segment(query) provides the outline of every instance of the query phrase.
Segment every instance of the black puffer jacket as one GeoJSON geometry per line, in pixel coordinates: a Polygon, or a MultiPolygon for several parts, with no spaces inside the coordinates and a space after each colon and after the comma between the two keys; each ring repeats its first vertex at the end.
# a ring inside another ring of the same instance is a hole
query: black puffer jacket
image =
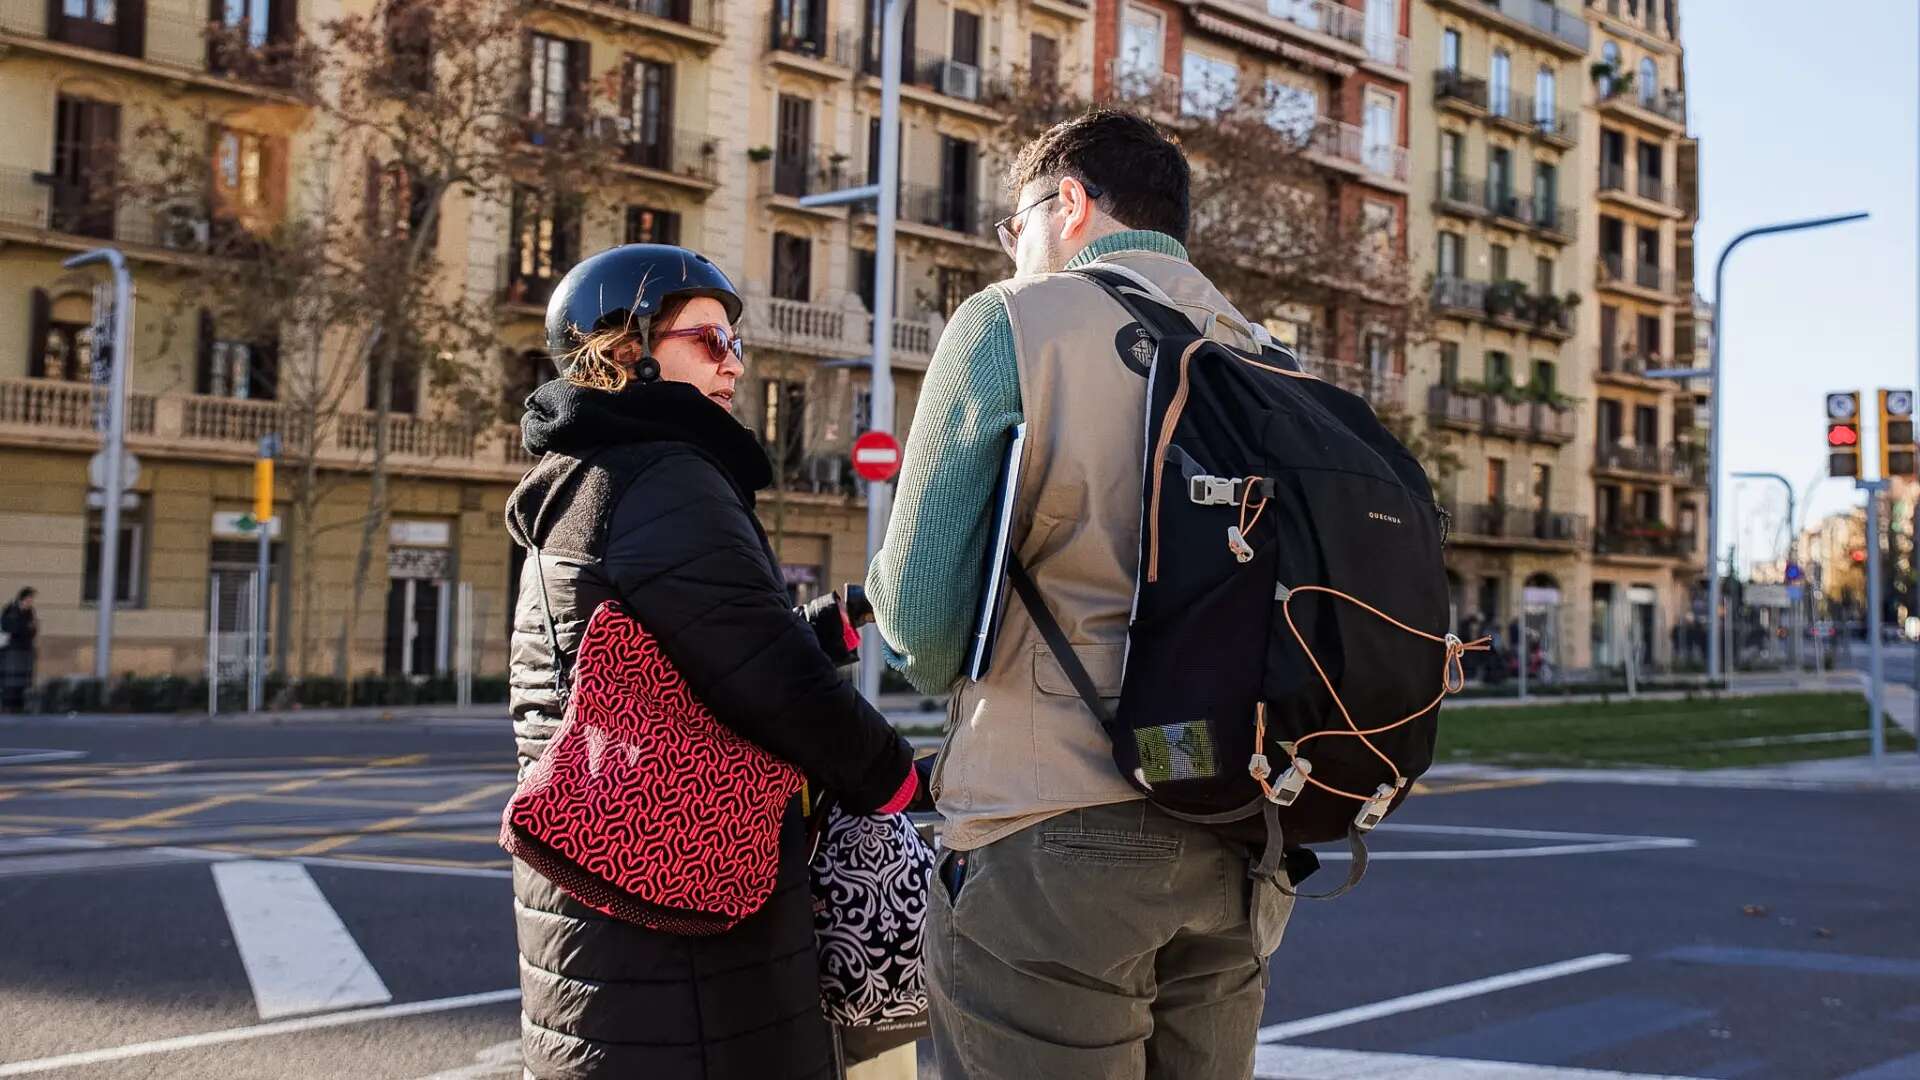
{"type": "MultiPolygon", "coordinates": [[[[910,748],[841,676],[813,627],[790,610],[774,556],[752,512],[753,492],[771,480],[766,458],[749,432],[689,385],[662,382],[608,395],[553,381],[531,396],[523,425],[526,447],[545,456],[517,488],[508,508],[508,529],[521,547],[538,549],[561,649],[572,654],[589,615],[603,600],[618,599],[652,633],[689,685],[720,721],[802,770],[857,809],[874,809],[897,795],[910,769],[910,748]]],[[[778,884],[766,907],[725,934],[701,938],[670,936],[611,919],[573,901],[524,865],[515,865],[516,923],[521,960],[523,1052],[531,1077],[657,1080],[832,1076],[833,1052],[820,1009],[802,826],[796,803],[783,826],[778,884]]],[[[531,558],[523,573],[512,638],[511,704],[522,767],[539,757],[560,721],[537,573],[531,558]]]]}

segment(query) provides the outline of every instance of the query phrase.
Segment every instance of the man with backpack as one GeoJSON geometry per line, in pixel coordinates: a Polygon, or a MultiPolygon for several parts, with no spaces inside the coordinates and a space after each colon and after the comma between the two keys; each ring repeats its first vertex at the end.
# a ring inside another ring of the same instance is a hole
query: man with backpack
{"type": "MultiPolygon", "coordinates": [[[[886,541],[869,572],[866,587],[893,662],[923,692],[951,691],[948,738],[931,780],[948,848],[933,886],[926,943],[935,1042],[941,1077],[1220,1078],[1251,1076],[1269,956],[1278,945],[1293,905],[1280,874],[1252,877],[1266,837],[1258,815],[1229,825],[1201,824],[1165,813],[1119,770],[1104,714],[1118,702],[1140,555],[1147,374],[1154,347],[1139,322],[1097,283],[1070,270],[1106,268],[1175,309],[1210,339],[1259,355],[1266,338],[1187,259],[1189,168],[1182,151],[1148,121],[1122,111],[1096,110],[1058,125],[1028,145],[1012,166],[1013,213],[998,228],[1017,273],[963,303],[940,340],[920,397],[886,541]],[[960,681],[989,556],[994,498],[1012,430],[1027,425],[1012,537],[1022,592],[1005,605],[989,668],[975,681],[960,681]],[[1039,626],[1025,601],[1029,584],[1052,618],[1039,626]],[[1069,644],[1075,661],[1064,668],[1047,637],[1069,644]],[[1077,684],[1097,694],[1106,707],[1098,720],[1077,684]]],[[[1172,735],[1159,764],[1209,757],[1212,748],[1172,735]]],[[[1311,857],[1301,850],[1288,860],[1297,880],[1311,857]]]]}

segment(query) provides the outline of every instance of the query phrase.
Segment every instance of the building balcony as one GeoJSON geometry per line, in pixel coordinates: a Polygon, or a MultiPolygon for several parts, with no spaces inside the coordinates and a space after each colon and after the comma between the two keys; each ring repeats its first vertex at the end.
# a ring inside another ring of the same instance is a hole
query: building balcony
{"type": "Polygon", "coordinates": [[[1651,262],[1636,261],[1631,268],[1631,274],[1622,254],[1604,252],[1599,261],[1599,282],[1601,286],[1648,297],[1661,302],[1672,302],[1675,298],[1675,280],[1673,271],[1651,262]]]}
{"type": "Polygon", "coordinates": [[[1263,27],[1272,26],[1300,40],[1334,48],[1356,60],[1367,60],[1404,70],[1407,66],[1404,39],[1390,34],[1373,35],[1368,33],[1363,12],[1333,0],[1213,0],[1220,6],[1237,14],[1254,13],[1252,20],[1263,27]]]}
{"type": "Polygon", "coordinates": [[[120,244],[130,258],[181,265],[203,264],[210,258],[252,258],[258,253],[254,234],[236,219],[210,213],[211,199],[185,196],[156,203],[124,193],[99,192],[34,171],[0,168],[0,236],[66,250],[87,250],[106,240],[120,244]]]}
{"type": "Polygon", "coordinates": [[[1476,115],[1484,115],[1488,107],[1488,84],[1486,79],[1467,75],[1455,69],[1441,68],[1434,72],[1434,93],[1436,106],[1467,112],[1476,115]]]}
{"type": "Polygon", "coordinates": [[[1563,147],[1570,147],[1577,142],[1577,115],[1556,110],[1551,102],[1543,103],[1526,94],[1509,89],[1504,97],[1489,89],[1486,106],[1487,114],[1492,122],[1517,132],[1532,135],[1563,147]]]}
{"type": "Polygon", "coordinates": [[[1570,405],[1558,405],[1538,400],[1515,400],[1478,386],[1437,384],[1429,389],[1428,407],[1429,419],[1436,425],[1466,432],[1501,436],[1552,445],[1569,444],[1575,438],[1576,414],[1570,405]]]}
{"type": "MultiPolygon", "coordinates": [[[[976,117],[998,119],[999,115],[986,102],[992,91],[987,74],[980,65],[958,61],[945,53],[917,50],[902,57],[901,80],[904,95],[929,104],[951,107],[976,117]]],[[[879,38],[870,32],[862,39],[859,68],[861,74],[877,80],[882,70],[879,38]]]]}
{"type": "Polygon", "coordinates": [[[1486,186],[1482,181],[1459,174],[1452,174],[1442,171],[1436,174],[1436,189],[1435,204],[1437,209],[1463,217],[1483,217],[1487,211],[1487,201],[1486,186]]]}
{"type": "Polygon", "coordinates": [[[1615,440],[1610,442],[1603,440],[1596,450],[1595,469],[1597,473],[1612,474],[1630,479],[1668,481],[1690,487],[1704,487],[1707,479],[1705,446],[1691,442],[1679,441],[1663,446],[1639,446],[1615,440]]]}
{"type": "Polygon", "coordinates": [[[1405,400],[1405,379],[1402,373],[1386,369],[1376,369],[1365,364],[1346,361],[1296,349],[1295,356],[1304,371],[1329,384],[1339,387],[1364,398],[1374,405],[1400,406],[1405,400]]]}
{"type": "Polygon", "coordinates": [[[1450,507],[1449,543],[1568,552],[1578,551],[1589,542],[1587,522],[1583,515],[1501,504],[1461,504],[1450,507]]]}
{"type": "Polygon", "coordinates": [[[1646,353],[1602,346],[1594,372],[1594,378],[1598,381],[1642,389],[1665,390],[1675,386],[1674,380],[1653,377],[1648,373],[1661,371],[1669,367],[1658,353],[1646,353]]]}
{"type": "MultiPolygon", "coordinates": [[[[311,454],[325,467],[350,471],[368,469],[379,424],[376,414],[356,412],[315,413],[286,403],[183,394],[127,394],[127,448],[145,457],[253,462],[261,436],[279,434],[286,455],[298,459],[311,454]]],[[[457,475],[511,482],[529,465],[515,427],[394,414],[387,418],[388,465],[400,472],[433,475],[457,475]]],[[[95,406],[104,406],[104,393],[85,383],[0,378],[0,444],[89,452],[98,448],[100,436],[94,425],[95,406]]]]}
{"type": "Polygon", "coordinates": [[[1435,278],[1431,302],[1436,314],[1475,319],[1500,327],[1561,341],[1573,335],[1573,307],[1568,298],[1550,294],[1531,294],[1520,281],[1485,282],[1443,273],[1435,278]]]}
{"type": "Polygon", "coordinates": [[[776,11],[772,20],[768,46],[776,63],[785,63],[797,57],[801,69],[840,78],[850,77],[858,52],[854,33],[851,29],[819,30],[792,26],[782,21],[776,11]]]}
{"type": "Polygon", "coordinates": [[[1442,7],[1449,7],[1471,18],[1485,20],[1551,48],[1568,57],[1583,57],[1589,49],[1590,31],[1582,12],[1559,6],[1546,0],[1433,0],[1442,7]]]}
{"type": "Polygon", "coordinates": [[[600,117],[596,121],[604,135],[618,144],[621,166],[649,179],[685,188],[696,193],[709,193],[719,185],[720,140],[699,132],[669,129],[637,134],[627,117],[600,117]]]}
{"type": "MultiPolygon", "coordinates": [[[[94,61],[112,67],[181,79],[202,87],[293,101],[299,75],[292,43],[270,42],[252,48],[228,39],[229,31],[210,32],[209,19],[150,5],[124,6],[118,12],[126,20],[107,23],[64,15],[66,5],[39,0],[0,0],[0,42],[94,61]]],[[[96,5],[96,9],[111,11],[113,5],[96,5]]]]}
{"type": "Polygon", "coordinates": [[[704,52],[710,50],[725,39],[725,15],[722,0],[536,0],[545,6],[575,12],[621,28],[650,32],[694,45],[704,52]]]}
{"type": "Polygon", "coordinates": [[[1622,165],[1604,162],[1599,169],[1598,193],[1601,197],[1611,202],[1621,203],[1639,210],[1679,219],[1688,211],[1682,204],[1680,191],[1674,186],[1665,184],[1660,177],[1644,173],[1630,177],[1622,165]]]}
{"type": "Polygon", "coordinates": [[[1698,534],[1669,527],[1657,522],[1649,523],[1619,522],[1597,528],[1593,535],[1593,551],[1598,556],[1605,556],[1670,560],[1690,560],[1696,557],[1698,546],[1698,534]]]}
{"type": "Polygon", "coordinates": [[[932,239],[955,241],[993,251],[1000,251],[993,223],[1006,213],[1000,203],[973,198],[970,194],[941,186],[902,183],[900,190],[898,213],[901,226],[921,226],[932,239]]]}
{"type": "MultiPolygon", "coordinates": [[[[765,347],[832,360],[871,358],[874,320],[858,297],[844,297],[839,305],[767,296],[758,283],[751,284],[742,331],[751,348],[765,347]]],[[[933,314],[896,317],[891,345],[894,368],[925,369],[945,323],[933,314]]]]}
{"type": "Polygon", "coordinates": [[[1539,233],[1545,239],[1564,243],[1571,242],[1574,236],[1575,218],[1568,208],[1554,200],[1487,188],[1486,210],[1497,222],[1539,233]]]}
{"type": "Polygon", "coordinates": [[[842,189],[852,182],[851,156],[830,146],[786,147],[776,151],[770,162],[771,168],[763,194],[794,198],[842,189]]]}
{"type": "Polygon", "coordinates": [[[1619,77],[1604,83],[1599,102],[1600,108],[1610,114],[1627,118],[1673,133],[1684,134],[1687,120],[1684,93],[1678,89],[1634,86],[1619,77]]]}
{"type": "Polygon", "coordinates": [[[1356,125],[1323,117],[1315,126],[1308,141],[1307,152],[1318,160],[1334,168],[1379,181],[1386,181],[1398,186],[1403,185],[1409,180],[1409,157],[1407,147],[1389,144],[1369,143],[1362,128],[1356,125]]]}

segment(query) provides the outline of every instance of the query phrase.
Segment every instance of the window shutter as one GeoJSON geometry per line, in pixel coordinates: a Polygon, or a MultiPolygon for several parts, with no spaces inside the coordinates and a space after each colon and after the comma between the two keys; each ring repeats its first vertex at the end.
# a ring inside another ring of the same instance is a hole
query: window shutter
{"type": "Polygon", "coordinates": [[[47,377],[46,360],[49,339],[51,315],[51,302],[49,294],[43,289],[35,288],[30,293],[30,333],[27,352],[29,377],[47,377]]]}
{"type": "MultiPolygon", "coordinates": [[[[675,109],[674,101],[677,66],[670,63],[659,64],[659,87],[658,145],[670,164],[677,167],[683,164],[673,154],[674,121],[675,109]]],[[[824,11],[824,4],[819,8],[824,11]]]]}
{"type": "Polygon", "coordinates": [[[213,355],[215,332],[213,317],[209,310],[201,309],[198,315],[197,350],[195,389],[198,394],[208,394],[212,392],[213,376],[213,355]]]}
{"type": "Polygon", "coordinates": [[[591,58],[589,42],[569,39],[566,43],[568,73],[567,102],[569,120],[579,126],[584,126],[587,109],[587,89],[591,58]]]}
{"type": "MultiPolygon", "coordinates": [[[[635,119],[635,103],[639,90],[637,84],[642,69],[638,57],[628,54],[623,61],[621,96],[619,107],[621,118],[632,123],[635,119]]],[[[640,135],[637,124],[631,138],[638,139],[640,135]]]]}
{"type": "Polygon", "coordinates": [[[251,357],[252,368],[249,381],[249,397],[256,400],[276,400],[279,363],[279,342],[276,338],[254,344],[251,357]]]}
{"type": "Polygon", "coordinates": [[[298,38],[298,9],[297,0],[270,0],[267,32],[269,41],[277,45],[289,45],[298,38]]]}
{"type": "Polygon", "coordinates": [[[121,52],[125,55],[144,58],[144,51],[146,24],[146,0],[119,0],[116,12],[121,52]]]}

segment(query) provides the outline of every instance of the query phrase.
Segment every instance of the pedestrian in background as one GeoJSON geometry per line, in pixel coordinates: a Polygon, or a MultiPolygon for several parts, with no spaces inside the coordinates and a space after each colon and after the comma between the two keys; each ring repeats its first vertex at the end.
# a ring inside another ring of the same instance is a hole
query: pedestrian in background
{"type": "MultiPolygon", "coordinates": [[[[772,468],[756,437],[728,412],[744,364],[736,326],[744,306],[727,277],[704,256],[669,245],[626,245],[586,259],[562,280],[548,310],[548,345],[564,373],[529,396],[522,425],[525,448],[540,459],[511,497],[506,520],[514,542],[540,563],[523,570],[511,641],[510,703],[523,773],[545,750],[564,719],[555,668],[575,654],[590,616],[601,603],[615,600],[657,640],[667,659],[715,720],[801,770],[854,813],[900,810],[918,789],[908,744],[837,670],[858,642],[833,595],[794,612],[769,541],[753,516],[755,493],[772,482],[772,468]]],[[[679,936],[611,918],[577,901],[516,858],[513,869],[522,994],[522,1051],[526,1075],[539,1080],[772,1080],[833,1077],[837,1069],[833,1038],[822,1009],[804,823],[797,798],[781,823],[776,884],[763,906],[731,929],[711,936],[679,936]]]]}
{"type": "Polygon", "coordinates": [[[34,609],[36,592],[32,587],[23,587],[15,599],[0,610],[0,635],[4,636],[5,644],[0,649],[0,707],[9,712],[24,711],[26,696],[33,684],[38,626],[37,615],[34,609]]]}

